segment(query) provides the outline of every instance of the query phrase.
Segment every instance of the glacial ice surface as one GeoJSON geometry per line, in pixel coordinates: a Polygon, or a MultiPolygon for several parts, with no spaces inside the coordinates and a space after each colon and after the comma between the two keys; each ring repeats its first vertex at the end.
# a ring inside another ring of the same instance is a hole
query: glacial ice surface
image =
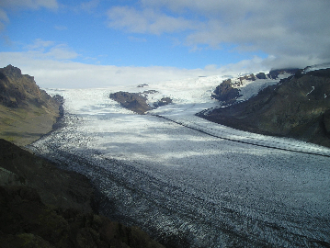
{"type": "MultiPolygon", "coordinates": [[[[190,80],[188,89],[173,82],[173,87],[166,85],[149,87],[160,91],[153,96],[155,101],[163,96],[171,96],[174,100],[174,104],[161,107],[145,115],[138,115],[125,109],[108,97],[110,93],[122,89],[86,89],[82,90],[56,89],[47,89],[48,93],[62,95],[65,99],[64,126],[41,139],[30,146],[35,151],[62,164],[66,169],[76,171],[88,176],[96,186],[106,197],[101,203],[103,213],[126,224],[140,226],[159,240],[172,240],[180,247],[324,247],[330,246],[330,149],[290,139],[271,137],[244,132],[209,122],[193,114],[207,108],[217,105],[209,96],[217,78],[208,79],[190,80]]],[[[126,89],[130,92],[147,90],[135,88],[126,89]]]]}

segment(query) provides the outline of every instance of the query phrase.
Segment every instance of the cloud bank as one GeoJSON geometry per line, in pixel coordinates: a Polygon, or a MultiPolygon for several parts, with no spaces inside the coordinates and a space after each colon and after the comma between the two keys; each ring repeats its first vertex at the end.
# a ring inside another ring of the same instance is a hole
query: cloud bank
{"type": "MultiPolygon", "coordinates": [[[[231,64],[221,67],[217,67],[217,65],[208,65],[204,68],[196,69],[183,69],[172,67],[153,66],[149,67],[134,67],[132,66],[122,67],[110,65],[96,65],[86,64],[65,60],[67,55],[62,57],[63,51],[54,49],[51,47],[43,52],[38,50],[23,52],[0,52],[0,67],[4,67],[10,64],[20,68],[23,74],[28,74],[35,77],[35,80],[40,87],[47,88],[104,88],[114,86],[136,85],[145,83],[150,84],[161,82],[206,76],[217,75],[228,77],[237,77],[239,74],[252,73],[263,71],[268,72],[270,64],[276,63],[276,58],[271,58],[263,59],[259,57],[255,57],[250,60],[244,60],[235,64],[231,64]]],[[[38,41],[34,42],[48,47],[51,42],[38,41]]],[[[54,43],[51,45],[55,48],[59,46],[54,43]]]]}
{"type": "MultiPolygon", "coordinates": [[[[125,5],[128,1],[118,1],[108,2],[97,0],[75,3],[76,9],[67,8],[66,11],[77,11],[87,14],[99,11],[102,6],[103,25],[108,29],[113,29],[127,35],[127,39],[146,43],[150,35],[163,36],[168,40],[175,40],[178,44],[187,46],[191,51],[207,49],[223,49],[227,47],[239,52],[260,52],[266,54],[266,58],[256,57],[220,67],[216,65],[207,65],[203,68],[189,69],[184,69],[162,66],[140,67],[129,66],[123,67],[112,65],[92,65],[75,62],[84,57],[65,43],[36,39],[34,43],[25,46],[22,52],[0,52],[0,67],[10,64],[21,68],[23,72],[34,76],[38,84],[43,87],[74,88],[106,87],[114,85],[122,85],[148,83],[211,75],[222,75],[235,76],[239,73],[253,73],[261,71],[267,71],[272,68],[303,67],[330,61],[330,16],[327,12],[330,8],[330,1],[320,0],[279,0],[275,1],[265,0],[202,0],[148,0],[130,1],[130,5],[125,5]]],[[[65,5],[56,0],[2,0],[0,4],[0,32],[10,21],[8,12],[18,10],[36,10],[40,9],[57,10],[65,5]]],[[[58,30],[66,30],[66,26],[58,25],[52,28],[58,30]]]]}
{"type": "Polygon", "coordinates": [[[328,12],[330,8],[330,1],[318,0],[313,1],[307,0],[293,0],[289,1],[283,0],[274,1],[256,0],[247,1],[243,0],[232,1],[228,0],[193,0],[189,1],[183,0],[141,0],[137,8],[121,6],[115,6],[108,10],[108,23],[109,27],[123,30],[127,32],[135,33],[158,34],[185,31],[185,44],[189,46],[200,46],[207,45],[211,47],[221,49],[221,45],[230,44],[235,44],[237,49],[241,51],[261,51],[284,61],[289,57],[297,57],[298,66],[303,63],[308,64],[312,61],[324,62],[330,59],[330,31],[329,27],[330,19],[328,12]]]}
{"type": "Polygon", "coordinates": [[[37,83],[40,87],[49,88],[93,88],[97,87],[101,88],[122,85],[137,85],[143,83],[150,83],[161,82],[170,80],[197,77],[201,75],[212,75],[217,74],[217,68],[211,68],[190,70],[186,69],[180,69],[172,67],[162,67],[158,66],[148,67],[126,67],[94,65],[64,61],[60,61],[44,57],[40,59],[28,52],[24,53],[2,52],[0,55],[0,68],[10,64],[20,68],[23,74],[28,74],[34,76],[37,83]]]}

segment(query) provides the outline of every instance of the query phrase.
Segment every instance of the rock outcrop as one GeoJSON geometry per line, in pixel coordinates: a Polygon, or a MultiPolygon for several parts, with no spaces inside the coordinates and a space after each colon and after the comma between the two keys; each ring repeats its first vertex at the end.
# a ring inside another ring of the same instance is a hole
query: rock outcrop
{"type": "Polygon", "coordinates": [[[61,115],[61,102],[51,97],[44,91],[38,87],[32,76],[26,75],[22,75],[21,70],[9,64],[7,67],[0,69],[0,137],[22,146],[30,143],[36,140],[46,133],[52,130],[52,126],[61,115]]]}
{"type": "Polygon", "coordinates": [[[145,232],[136,227],[127,227],[96,214],[93,210],[93,190],[87,178],[77,173],[60,170],[49,162],[0,138],[0,247],[6,248],[11,247],[56,248],[94,248],[110,247],[127,248],[131,247],[142,248],[161,248],[165,247],[151,239],[145,232]]]}
{"type": "Polygon", "coordinates": [[[168,97],[164,97],[158,101],[157,102],[153,104],[154,108],[155,108],[167,105],[172,103],[172,99],[168,97]]]}
{"type": "Polygon", "coordinates": [[[222,102],[226,102],[226,104],[230,104],[234,103],[239,96],[239,89],[233,87],[231,81],[231,79],[227,79],[229,80],[225,80],[218,86],[217,86],[212,95],[212,97],[222,102]]]}
{"type": "Polygon", "coordinates": [[[257,95],[244,102],[227,107],[213,110],[203,117],[212,121],[239,129],[269,135],[290,137],[330,147],[330,119],[330,69],[322,69],[324,70],[312,71],[305,74],[297,70],[295,76],[284,79],[277,85],[267,87],[257,95]]]}
{"type": "Polygon", "coordinates": [[[166,105],[172,103],[172,99],[168,97],[164,97],[160,100],[152,104],[152,106],[149,105],[147,95],[150,94],[158,93],[157,91],[151,90],[147,90],[149,91],[145,91],[142,93],[132,93],[120,91],[121,92],[111,93],[109,97],[114,100],[121,104],[122,106],[139,114],[144,114],[148,111],[158,107],[166,105]]]}
{"type": "Polygon", "coordinates": [[[257,74],[256,73],[256,78],[261,79],[267,79],[267,77],[265,73],[261,72],[257,74]]]}
{"type": "Polygon", "coordinates": [[[118,102],[124,107],[135,112],[139,114],[143,114],[147,111],[151,110],[153,108],[147,104],[147,98],[141,94],[139,93],[133,93],[125,92],[119,91],[121,92],[112,93],[110,94],[110,98],[118,102]]]}

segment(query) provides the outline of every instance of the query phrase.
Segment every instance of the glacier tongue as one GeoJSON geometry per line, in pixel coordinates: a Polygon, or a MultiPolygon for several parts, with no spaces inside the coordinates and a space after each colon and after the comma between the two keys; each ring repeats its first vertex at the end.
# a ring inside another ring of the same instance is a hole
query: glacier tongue
{"type": "MultiPolygon", "coordinates": [[[[211,83],[205,79],[204,85],[197,84],[200,88],[196,91],[192,85],[190,89],[174,89],[172,95],[177,104],[168,105],[152,111],[147,115],[137,115],[123,108],[108,97],[112,89],[58,90],[48,90],[55,94],[62,94],[65,99],[65,126],[31,145],[36,152],[60,162],[69,170],[74,170],[87,175],[102,193],[106,196],[101,203],[103,213],[114,219],[133,225],[139,225],[159,240],[167,242],[171,240],[179,247],[297,247],[329,245],[330,193],[330,149],[292,140],[270,137],[243,132],[208,122],[193,115],[197,112],[217,104],[204,93],[211,90],[211,83]]],[[[159,87],[158,92],[169,95],[171,90],[159,87]]]]}

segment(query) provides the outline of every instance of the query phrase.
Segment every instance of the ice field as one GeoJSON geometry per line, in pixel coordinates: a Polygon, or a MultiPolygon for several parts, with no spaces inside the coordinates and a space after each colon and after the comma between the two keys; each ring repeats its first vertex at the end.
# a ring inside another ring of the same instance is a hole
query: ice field
{"type": "MultiPolygon", "coordinates": [[[[64,126],[44,137],[30,146],[36,152],[63,164],[66,169],[77,171],[88,176],[99,190],[106,196],[100,203],[103,214],[129,225],[138,225],[158,240],[166,240],[180,247],[330,247],[330,149],[303,142],[254,134],[233,129],[210,122],[196,116],[194,114],[218,104],[209,97],[221,78],[215,77],[188,79],[184,82],[168,82],[143,88],[132,87],[99,89],[47,89],[48,94],[61,94],[65,100],[64,126]],[[151,111],[146,115],[138,115],[123,108],[117,103],[109,98],[109,94],[121,90],[132,92],[140,92],[151,89],[159,92],[149,96],[151,102],[169,95],[174,103],[151,111]]],[[[259,87],[275,82],[266,80],[259,87]]]]}

